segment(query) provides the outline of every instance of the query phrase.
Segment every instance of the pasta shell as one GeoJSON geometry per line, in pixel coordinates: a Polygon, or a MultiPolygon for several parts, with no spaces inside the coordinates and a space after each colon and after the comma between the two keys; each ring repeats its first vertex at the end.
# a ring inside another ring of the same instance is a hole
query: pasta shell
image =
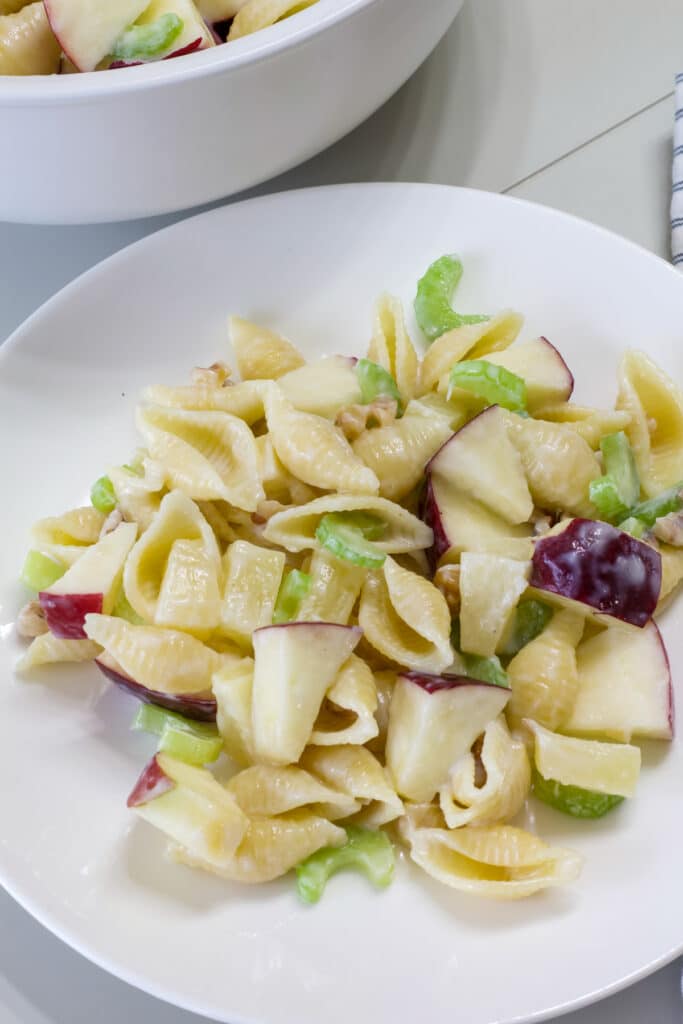
{"type": "Polygon", "coordinates": [[[255,423],[264,417],[264,397],[272,384],[258,381],[245,381],[228,386],[195,385],[171,387],[165,386],[154,386],[146,388],[143,392],[143,400],[153,405],[190,411],[220,411],[235,416],[249,424],[255,423]]]}
{"type": "Polygon", "coordinates": [[[278,817],[255,818],[251,820],[242,841],[233,855],[225,858],[220,864],[206,862],[192,852],[175,844],[169,848],[169,857],[175,862],[205,869],[229,880],[242,883],[261,883],[270,881],[286,873],[322,847],[343,845],[347,839],[345,831],[327,820],[306,811],[295,811],[278,817]]]}
{"type": "Polygon", "coordinates": [[[378,701],[374,677],[369,667],[357,655],[353,655],[342,667],[327,694],[309,741],[311,745],[326,746],[345,744],[363,744],[377,736],[379,729],[375,717],[378,701]]]}
{"type": "Polygon", "coordinates": [[[253,658],[245,658],[237,662],[228,661],[212,675],[211,685],[217,705],[216,723],[223,740],[225,749],[230,758],[238,765],[250,765],[254,759],[254,749],[252,723],[252,702],[254,667],[253,658]]]}
{"type": "Polygon", "coordinates": [[[328,495],[316,499],[300,507],[278,513],[270,519],[264,530],[265,539],[294,553],[317,546],[315,532],[323,515],[332,512],[363,511],[378,516],[386,525],[381,539],[373,542],[379,550],[393,554],[428,548],[433,544],[433,532],[422,521],[399,505],[378,497],[346,495],[328,495]]]}
{"type": "Polygon", "coordinates": [[[393,376],[402,397],[406,402],[413,398],[416,392],[419,369],[418,358],[406,327],[402,304],[397,298],[383,294],[376,305],[374,329],[368,352],[368,359],[380,365],[393,376]]]}
{"type": "Polygon", "coordinates": [[[108,472],[116,497],[117,505],[126,521],[138,523],[141,532],[148,528],[158,511],[165,489],[166,475],[162,464],[145,456],[143,460],[143,475],[139,476],[123,466],[112,467],[108,472]]]}
{"type": "Polygon", "coordinates": [[[152,524],[134,546],[126,563],[123,580],[126,597],[136,612],[148,622],[207,634],[218,625],[220,608],[220,552],[213,532],[193,501],[180,491],[173,491],[166,495],[152,524]]]}
{"type": "Polygon", "coordinates": [[[16,672],[25,672],[37,667],[47,664],[67,662],[83,662],[95,659],[101,651],[101,647],[91,640],[58,638],[49,632],[36,637],[16,664],[16,672]]]}
{"type": "Polygon", "coordinates": [[[230,336],[239,374],[244,381],[257,379],[276,380],[291,371],[305,364],[305,359],[294,345],[279,335],[242,318],[234,316],[229,321],[230,336]]]}
{"type": "Polygon", "coordinates": [[[226,413],[213,411],[203,412],[150,406],[138,409],[137,423],[152,455],[163,463],[170,487],[185,491],[192,498],[208,500],[223,499],[238,508],[250,512],[255,511],[258,503],[264,496],[258,474],[257,454],[255,440],[249,428],[242,420],[226,413]]]}
{"type": "Polygon", "coordinates": [[[478,756],[471,752],[460,759],[452,769],[449,781],[439,792],[439,804],[448,828],[453,829],[473,824],[486,825],[509,820],[520,810],[529,791],[531,778],[529,761],[524,743],[510,734],[503,715],[486,727],[478,756]],[[484,776],[483,783],[479,776],[480,770],[484,776]]]}
{"type": "Polygon", "coordinates": [[[308,571],[311,582],[307,595],[302,600],[297,617],[302,621],[315,621],[330,622],[347,625],[363,584],[366,573],[364,569],[335,558],[324,549],[317,549],[313,553],[308,571]]]}
{"type": "Polygon", "coordinates": [[[15,13],[6,13],[0,20],[0,75],[47,75],[57,73],[59,69],[61,48],[50,27],[45,8],[42,3],[34,2],[26,5],[15,13]]]}
{"type": "Polygon", "coordinates": [[[628,429],[632,419],[628,412],[621,410],[603,410],[577,405],[567,402],[559,402],[543,406],[535,415],[540,419],[551,422],[564,423],[570,427],[584,439],[593,450],[599,449],[601,439],[606,435],[628,429]]]}
{"type": "Polygon", "coordinates": [[[357,823],[376,828],[398,818],[403,812],[403,805],[390,782],[387,772],[372,754],[363,746],[344,745],[329,747],[308,747],[301,759],[301,766],[326,784],[360,802],[364,808],[353,818],[357,823]]]}
{"type": "Polygon", "coordinates": [[[358,801],[344,793],[323,784],[308,772],[296,766],[283,766],[255,765],[240,772],[228,781],[226,788],[243,811],[251,817],[270,817],[306,807],[315,813],[332,820],[349,817],[359,809],[358,801]]]}
{"type": "Polygon", "coordinates": [[[396,683],[397,673],[391,670],[382,670],[373,673],[375,682],[377,701],[377,708],[374,715],[378,725],[378,736],[367,745],[377,755],[383,758],[389,722],[389,712],[393,691],[396,683]]]}
{"type": "Polygon", "coordinates": [[[464,359],[476,359],[485,358],[486,354],[507,348],[515,340],[522,326],[523,318],[520,314],[507,310],[484,322],[462,326],[444,334],[431,344],[423,360],[420,371],[418,394],[422,395],[436,388],[443,375],[448,373],[454,364],[464,359]]]}
{"type": "Polygon", "coordinates": [[[542,633],[520,650],[510,662],[507,670],[512,692],[512,696],[507,709],[510,721],[517,722],[524,718],[531,718],[551,729],[557,729],[570,715],[579,687],[576,657],[576,648],[582,636],[585,620],[578,612],[568,609],[555,612],[549,624],[542,633]]]}
{"type": "Polygon", "coordinates": [[[665,373],[644,353],[631,351],[625,354],[620,364],[617,407],[630,415],[631,421],[627,431],[633,450],[643,490],[648,498],[683,480],[683,393],[665,373]]]}
{"type": "Polygon", "coordinates": [[[44,518],[36,522],[30,532],[31,546],[70,566],[80,557],[89,546],[97,542],[106,517],[91,506],[67,511],[60,516],[44,518]]]}
{"type": "Polygon", "coordinates": [[[379,483],[374,473],[366,467],[354,453],[341,431],[323,417],[297,411],[275,388],[266,400],[266,417],[274,448],[279,458],[288,471],[305,483],[317,488],[354,494],[377,494],[379,483]]]}
{"type": "Polygon", "coordinates": [[[381,496],[393,501],[399,501],[412,491],[423,478],[426,464],[452,433],[448,422],[445,418],[421,411],[420,402],[410,402],[404,416],[390,425],[365,431],[352,445],[354,451],[375,474],[379,481],[381,496]]]}
{"type": "Polygon", "coordinates": [[[292,504],[297,505],[304,504],[316,497],[317,492],[290,474],[285,468],[275,453],[270,435],[266,434],[257,438],[256,442],[259,460],[259,472],[266,499],[280,502],[284,505],[292,504]]]}
{"type": "Polygon", "coordinates": [[[370,574],[364,584],[358,616],[360,625],[368,642],[383,655],[403,667],[438,673],[451,665],[454,655],[450,643],[451,620],[447,604],[441,592],[426,579],[401,567],[388,557],[381,573],[370,574]]]}
{"type": "Polygon", "coordinates": [[[515,899],[525,897],[545,888],[575,881],[580,872],[583,859],[573,851],[550,846],[523,830],[505,825],[479,827],[471,826],[450,830],[432,826],[429,812],[423,825],[419,813],[403,817],[399,826],[402,836],[409,846],[411,859],[437,880],[458,890],[497,899],[515,899]]]}
{"type": "Polygon", "coordinates": [[[229,657],[215,652],[190,635],[179,631],[147,626],[134,626],[122,619],[99,614],[88,614],[85,618],[85,631],[89,639],[100,645],[134,682],[152,691],[169,694],[202,694],[210,692],[212,676],[229,657]]]}
{"type": "Polygon", "coordinates": [[[586,441],[567,425],[510,415],[508,419],[510,436],[521,456],[529,488],[536,505],[545,510],[561,510],[579,516],[593,517],[595,511],[588,497],[590,482],[601,474],[600,463],[586,441]]]}
{"type": "Polygon", "coordinates": [[[250,646],[253,630],[271,623],[285,565],[284,553],[256,546],[245,541],[239,540],[229,546],[223,560],[225,584],[220,614],[219,631],[242,645],[250,646]]]}

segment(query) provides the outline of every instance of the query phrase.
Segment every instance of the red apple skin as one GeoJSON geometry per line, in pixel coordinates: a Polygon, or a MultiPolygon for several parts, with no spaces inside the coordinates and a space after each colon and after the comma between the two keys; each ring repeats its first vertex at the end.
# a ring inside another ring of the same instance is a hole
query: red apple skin
{"type": "Polygon", "coordinates": [[[127,807],[131,808],[139,806],[157,798],[173,788],[175,784],[162,770],[155,755],[147,764],[139,777],[127,799],[127,807]]]}
{"type": "Polygon", "coordinates": [[[215,699],[211,697],[203,697],[192,694],[170,694],[151,690],[107,664],[99,657],[95,662],[98,668],[110,681],[142,702],[156,705],[181,714],[188,718],[199,721],[214,722],[216,718],[217,706],[215,699]]]}
{"type": "Polygon", "coordinates": [[[573,393],[575,385],[575,380],[574,376],[560,352],[546,336],[540,336],[540,340],[550,347],[565,370],[567,378],[567,391],[564,400],[568,401],[573,393]]]}
{"type": "Polygon", "coordinates": [[[560,534],[541,538],[535,545],[530,586],[582,602],[600,612],[642,628],[650,619],[656,607],[661,587],[661,555],[648,545],[604,522],[577,518],[560,534]]]}
{"type": "Polygon", "coordinates": [[[432,572],[434,572],[441,558],[450,548],[450,541],[445,531],[433,487],[431,477],[427,476],[426,484],[421,505],[421,517],[425,524],[431,528],[433,533],[433,545],[426,553],[432,572]]]}
{"type": "Polygon", "coordinates": [[[49,629],[55,637],[69,639],[88,639],[84,629],[85,616],[90,613],[102,613],[103,603],[103,593],[83,594],[53,594],[49,592],[39,592],[38,598],[49,629]]]}
{"type": "Polygon", "coordinates": [[[428,693],[433,693],[443,690],[448,690],[466,686],[479,686],[487,688],[504,689],[494,684],[467,676],[447,673],[440,675],[415,671],[399,673],[398,679],[402,678],[420,687],[428,693]]]}
{"type": "MultiPolygon", "coordinates": [[[[162,60],[167,60],[197,51],[201,45],[202,39],[199,37],[183,47],[166,55],[162,60]]],[[[108,66],[108,70],[124,68],[128,67],[139,66],[145,63],[152,63],[154,62],[133,61],[115,60],[108,66]]]]}
{"type": "Polygon", "coordinates": [[[657,623],[653,620],[652,625],[656,632],[657,638],[659,642],[666,667],[668,678],[668,719],[670,738],[673,740],[675,736],[675,702],[671,670],[670,662],[667,649],[657,623]]]}

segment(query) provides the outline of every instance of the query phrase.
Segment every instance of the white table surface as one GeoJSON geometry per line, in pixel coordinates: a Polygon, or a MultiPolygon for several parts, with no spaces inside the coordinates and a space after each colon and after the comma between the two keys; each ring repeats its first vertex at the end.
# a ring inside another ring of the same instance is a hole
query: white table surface
{"type": "MultiPolygon", "coordinates": [[[[469,0],[448,35],[412,80],[369,121],[321,156],[251,193],[358,180],[404,180],[449,183],[500,191],[559,208],[606,226],[668,259],[668,217],[674,73],[683,68],[683,4],[675,0],[475,0],[469,0]]],[[[123,1020],[153,1024],[199,1024],[201,1018],[170,1007],[105,974],[56,940],[4,894],[0,894],[0,1024],[119,1024],[123,1020]]],[[[0,339],[4,339],[28,314],[69,280],[112,252],[186,214],[105,226],[52,228],[0,224],[0,339]]],[[[681,963],[675,963],[620,994],[562,1019],[571,1024],[682,1024],[681,963]]]]}

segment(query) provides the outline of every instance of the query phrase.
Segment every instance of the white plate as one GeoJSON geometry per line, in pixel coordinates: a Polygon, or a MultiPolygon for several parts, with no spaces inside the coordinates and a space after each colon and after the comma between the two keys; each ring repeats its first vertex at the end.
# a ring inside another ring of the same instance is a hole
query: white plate
{"type": "MultiPolygon", "coordinates": [[[[511,305],[527,314],[523,335],[547,334],[563,352],[578,378],[577,398],[608,404],[615,394],[614,364],[625,345],[643,346],[679,380],[683,379],[683,281],[663,262],[600,229],[537,206],[483,193],[427,186],[362,185],[280,195],[213,211],[141,241],[83,276],[35,314],[0,352],[0,417],[3,542],[0,548],[0,746],[0,874],[9,891],[45,925],[96,963],[157,996],[233,1024],[347,1024],[348,1020],[480,1024],[536,1020],[596,999],[660,966],[681,951],[680,886],[682,743],[649,749],[637,798],[598,824],[574,822],[548,811],[535,816],[541,834],[585,853],[586,869],[577,885],[515,904],[495,904],[455,894],[404,863],[391,890],[379,896],[360,877],[338,876],[316,909],[299,906],[290,879],[263,888],[241,889],[164,862],[162,837],[127,813],[124,800],[151,748],[150,738],[128,732],[134,702],[108,689],[93,669],[48,671],[38,682],[15,681],[11,666],[20,649],[10,624],[24,597],[16,580],[32,520],[86,500],[88,485],[106,466],[127,456],[133,443],[132,417],[136,396],[145,383],[182,380],[188,368],[226,354],[226,314],[232,310],[282,329],[308,352],[364,352],[374,299],[384,288],[411,302],[418,274],[438,254],[461,251],[466,269],[457,304],[465,310],[490,311],[511,305]]],[[[683,679],[683,612],[677,605],[662,620],[675,678],[683,679]]]]}

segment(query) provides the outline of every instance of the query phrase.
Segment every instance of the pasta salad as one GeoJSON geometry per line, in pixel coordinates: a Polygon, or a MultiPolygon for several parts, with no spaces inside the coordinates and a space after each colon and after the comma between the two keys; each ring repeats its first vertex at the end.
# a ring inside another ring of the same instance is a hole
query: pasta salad
{"type": "Polygon", "coordinates": [[[115,0],[0,0],[0,75],[40,75],[113,69],[173,58],[233,41],[263,29],[314,4],[318,0],[115,0]]]}
{"type": "Polygon", "coordinates": [[[672,687],[666,652],[654,618],[683,578],[683,394],[645,354],[628,351],[621,360],[615,409],[598,409],[572,403],[573,374],[546,337],[518,341],[523,321],[519,313],[461,314],[451,304],[463,269],[457,257],[443,256],[418,281],[414,316],[428,347],[420,360],[397,298],[381,296],[365,357],[329,356],[308,363],[290,340],[237,316],[229,324],[237,376],[222,360],[193,370],[188,384],[148,386],[135,415],[143,445],[126,464],[113,466],[92,486],[91,505],[36,522],[21,578],[34,596],[18,615],[17,630],[31,641],[18,666],[25,673],[56,662],[92,662],[110,681],[140,701],[132,727],[157,736],[157,750],[127,797],[130,810],[166,836],[171,859],[237,882],[263,883],[295,870],[300,898],[314,904],[336,870],[355,866],[380,888],[392,881],[397,846],[434,879],[463,892],[510,900],[577,879],[582,857],[528,832],[519,822],[526,800],[540,800],[562,814],[590,821],[609,813],[635,794],[641,763],[639,739],[671,740],[673,733],[672,687]]]}

